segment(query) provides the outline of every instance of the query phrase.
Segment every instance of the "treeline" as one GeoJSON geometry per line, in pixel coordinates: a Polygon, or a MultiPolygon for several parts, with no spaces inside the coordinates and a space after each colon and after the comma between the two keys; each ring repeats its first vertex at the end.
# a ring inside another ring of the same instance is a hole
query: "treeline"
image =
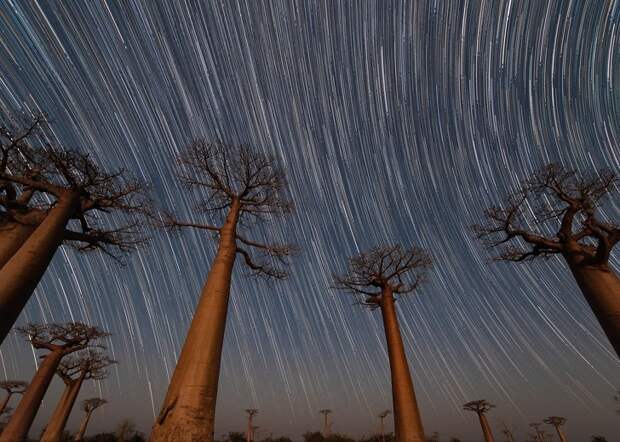
{"type": "MultiPolygon", "coordinates": [[[[156,208],[149,197],[149,184],[135,179],[126,169],[110,170],[100,165],[85,151],[68,149],[56,143],[43,116],[22,119],[3,111],[0,131],[0,343],[8,335],[60,247],[70,246],[84,253],[98,251],[115,260],[147,243],[150,229],[180,230],[193,228],[204,232],[204,241],[215,241],[218,248],[205,276],[203,288],[165,397],[149,438],[152,442],[213,441],[220,366],[233,270],[243,267],[257,278],[280,280],[287,277],[290,258],[300,251],[295,245],[272,240],[258,241],[251,233],[257,223],[285,222],[294,207],[285,172],[276,159],[247,147],[200,139],[189,144],[177,157],[177,180],[195,204],[191,219],[180,219],[176,213],[156,208]]],[[[616,352],[620,354],[620,280],[609,264],[610,254],[620,238],[620,227],[600,210],[603,203],[619,189],[616,175],[608,170],[578,172],[550,163],[523,181],[498,205],[487,209],[482,223],[473,227],[473,234],[490,248],[499,250],[496,260],[520,262],[557,257],[564,261],[616,352]]],[[[355,295],[360,306],[380,312],[384,328],[392,389],[394,432],[397,442],[426,442],[426,438],[394,303],[421,289],[434,263],[432,254],[418,246],[394,242],[369,248],[349,258],[346,271],[333,277],[333,288],[355,295]]],[[[81,323],[31,324],[17,329],[44,358],[29,386],[18,385],[22,399],[11,414],[0,437],[0,442],[12,442],[25,440],[53,376],[59,375],[67,385],[43,437],[48,442],[59,441],[83,381],[102,377],[105,366],[114,363],[101,353],[107,333],[95,326],[81,323]]],[[[466,403],[463,408],[477,413],[486,442],[494,442],[493,430],[484,416],[492,406],[483,399],[466,403]]],[[[565,441],[561,428],[566,419],[549,416],[560,440],[565,441]]],[[[83,404],[85,429],[93,411],[83,404]]],[[[74,438],[81,441],[86,434],[81,429],[74,438]]]]}

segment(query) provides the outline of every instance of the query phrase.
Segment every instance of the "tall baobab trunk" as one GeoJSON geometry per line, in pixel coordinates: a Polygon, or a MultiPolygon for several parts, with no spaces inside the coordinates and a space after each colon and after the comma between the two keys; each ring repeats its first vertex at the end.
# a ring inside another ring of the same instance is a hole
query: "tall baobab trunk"
{"type": "Polygon", "coordinates": [[[607,336],[617,355],[620,356],[620,280],[616,274],[606,265],[592,266],[586,266],[569,263],[569,266],[583,294],[597,318],[600,324],[607,336]]]}
{"type": "Polygon", "coordinates": [[[57,442],[61,441],[63,432],[73,407],[82,385],[85,375],[84,371],[77,379],[73,380],[67,385],[59,402],[41,438],[41,442],[57,442]]]}
{"type": "Polygon", "coordinates": [[[79,203],[79,196],[75,194],[60,199],[56,205],[23,245],[0,270],[0,344],[3,341],[32,294],[46,270],[56,251],[62,242],[65,228],[70,218],[74,215],[79,203]]]}
{"type": "Polygon", "coordinates": [[[87,412],[80,426],[79,430],[76,434],[75,437],[75,441],[78,442],[84,441],[83,440],[86,430],[88,424],[92,414],[92,411],[88,412],[87,412]]]}
{"type": "Polygon", "coordinates": [[[478,413],[478,415],[480,423],[483,433],[485,441],[486,442],[494,442],[494,438],[489,424],[487,419],[484,413],[478,413]]]}
{"type": "Polygon", "coordinates": [[[214,435],[214,423],[221,355],[223,346],[232,271],[236,256],[236,229],[239,213],[239,202],[235,198],[220,233],[218,250],[211,267],[190,327],[159,416],[149,439],[154,442],[172,442],[189,441],[212,442],[214,435]]]}
{"type": "Polygon", "coordinates": [[[0,435],[0,442],[21,442],[25,439],[37,413],[43,398],[61,360],[64,355],[62,351],[51,351],[45,358],[33,378],[4,430],[0,435]]]}
{"type": "Polygon", "coordinates": [[[391,372],[393,403],[395,434],[396,442],[425,442],[423,428],[403,343],[396,314],[393,295],[391,289],[384,289],[381,298],[380,302],[387,344],[391,372]]]}
{"type": "Polygon", "coordinates": [[[25,224],[14,222],[2,222],[0,225],[0,270],[27,240],[36,228],[36,225],[25,224]]]}

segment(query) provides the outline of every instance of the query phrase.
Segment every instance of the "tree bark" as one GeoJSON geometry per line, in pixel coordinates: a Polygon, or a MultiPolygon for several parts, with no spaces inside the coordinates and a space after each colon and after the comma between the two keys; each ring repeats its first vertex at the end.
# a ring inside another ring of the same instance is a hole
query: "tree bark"
{"type": "Polygon", "coordinates": [[[59,402],[41,438],[40,442],[61,442],[63,432],[73,407],[82,385],[84,379],[85,373],[81,373],[77,379],[73,380],[67,385],[59,402]]]}
{"type": "Polygon", "coordinates": [[[36,225],[25,224],[14,222],[9,222],[5,221],[0,223],[0,270],[27,240],[36,228],[36,225]]]}
{"type": "Polygon", "coordinates": [[[380,301],[388,351],[391,374],[395,432],[395,442],[425,442],[423,427],[417,403],[409,368],[396,314],[393,295],[391,289],[384,289],[380,301]]]}
{"type": "Polygon", "coordinates": [[[480,423],[483,433],[485,441],[486,442],[494,442],[494,438],[489,424],[487,419],[484,413],[478,413],[478,415],[480,423]]]}
{"type": "Polygon", "coordinates": [[[46,270],[56,251],[63,241],[64,230],[69,219],[74,215],[79,203],[79,196],[73,194],[60,199],[56,205],[23,245],[0,270],[0,344],[2,343],[32,294],[46,270]]]}
{"type": "Polygon", "coordinates": [[[212,442],[214,437],[214,423],[218,384],[229,297],[231,277],[236,255],[236,229],[239,213],[239,202],[234,200],[220,233],[220,239],[217,252],[205,284],[167,393],[159,416],[153,428],[149,441],[158,442],[212,442]]]}
{"type": "Polygon", "coordinates": [[[80,426],[79,430],[75,436],[75,442],[79,442],[83,441],[83,438],[85,434],[86,429],[90,419],[92,412],[87,412],[80,426]]]}
{"type": "Polygon", "coordinates": [[[23,396],[4,430],[0,435],[0,442],[21,442],[26,439],[29,430],[41,404],[41,402],[46,392],[58,366],[64,354],[61,350],[55,350],[46,355],[46,356],[23,395],[23,396]]]}
{"type": "Polygon", "coordinates": [[[577,283],[608,338],[617,355],[620,357],[620,280],[616,274],[606,265],[592,266],[587,266],[569,263],[569,266],[575,278],[577,283]]]}

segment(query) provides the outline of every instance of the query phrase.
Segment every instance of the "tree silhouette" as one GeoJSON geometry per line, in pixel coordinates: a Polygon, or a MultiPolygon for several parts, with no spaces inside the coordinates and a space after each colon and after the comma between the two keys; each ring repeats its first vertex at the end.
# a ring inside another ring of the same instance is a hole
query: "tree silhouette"
{"type": "Polygon", "coordinates": [[[253,438],[253,418],[257,413],[258,415],[258,410],[256,409],[247,409],[245,410],[248,415],[248,425],[246,435],[246,441],[248,442],[252,442],[253,438]]]}
{"type": "Polygon", "coordinates": [[[80,409],[86,413],[82,421],[79,429],[75,437],[75,441],[79,442],[83,441],[87,426],[94,411],[107,403],[107,400],[100,398],[90,398],[82,401],[80,409]]]}
{"type": "Polygon", "coordinates": [[[555,416],[551,416],[543,420],[543,422],[550,425],[554,427],[559,438],[560,442],[567,442],[564,434],[560,427],[565,424],[567,419],[563,417],[555,416]]]}
{"type": "MultiPolygon", "coordinates": [[[[145,240],[140,232],[150,205],[145,195],[145,184],[133,179],[123,170],[108,171],[101,168],[86,153],[63,149],[54,145],[34,146],[27,145],[24,137],[20,143],[4,135],[9,141],[2,144],[0,154],[0,184],[3,189],[0,201],[5,227],[28,224],[32,229],[23,243],[16,248],[14,242],[10,249],[15,251],[0,269],[0,342],[2,342],[35,289],[59,246],[65,242],[82,251],[98,250],[115,258],[119,252],[130,251],[145,240]],[[21,220],[14,215],[20,209],[11,206],[11,195],[30,195],[24,206],[25,213],[38,220],[21,220]],[[36,206],[36,211],[28,210],[29,206],[36,206]],[[119,222],[125,218],[129,218],[128,222],[119,222]]],[[[6,233],[24,237],[21,233],[6,233]]]]}
{"type": "Polygon", "coordinates": [[[347,274],[334,277],[335,288],[345,290],[361,297],[360,303],[368,307],[381,310],[387,345],[391,373],[395,434],[396,442],[425,442],[422,423],[396,314],[394,303],[397,298],[416,289],[423,279],[425,272],[431,265],[431,261],[426,252],[417,248],[406,249],[399,245],[373,248],[349,259],[347,274]]]}
{"type": "Polygon", "coordinates": [[[23,394],[28,384],[26,382],[13,380],[7,380],[3,381],[0,381],[0,389],[5,390],[7,394],[5,398],[0,406],[0,416],[4,413],[10,400],[13,395],[18,394],[23,394]]]}
{"type": "Polygon", "coordinates": [[[383,410],[385,411],[381,412],[378,416],[380,420],[380,440],[381,442],[385,442],[385,435],[384,422],[385,418],[392,412],[389,410],[383,410]]]}
{"type": "Polygon", "coordinates": [[[543,425],[540,423],[536,422],[534,423],[530,423],[529,426],[533,428],[535,431],[536,435],[536,439],[540,442],[545,442],[543,432],[540,428],[543,425]]]}
{"type": "Polygon", "coordinates": [[[222,221],[218,225],[181,221],[171,214],[165,214],[163,224],[170,229],[195,228],[210,231],[218,240],[218,247],[182,350],[159,415],[154,425],[151,440],[155,442],[178,440],[178,434],[184,434],[188,440],[213,441],[214,423],[220,364],[227,313],[231,278],[236,256],[241,255],[246,266],[253,275],[278,279],[284,278],[286,273],[281,266],[293,250],[290,245],[267,244],[251,239],[238,231],[259,221],[290,212],[292,207],[286,196],[286,181],[283,172],[272,157],[251,152],[247,147],[197,141],[189,146],[180,157],[181,171],[179,175],[182,183],[191,191],[206,193],[206,198],[199,200],[196,206],[198,212],[207,212],[222,221]]]}
{"type": "Polygon", "coordinates": [[[60,442],[63,434],[64,429],[82,385],[85,380],[104,380],[107,376],[106,368],[110,365],[116,363],[99,350],[88,349],[77,354],[69,356],[62,360],[57,368],[56,373],[63,381],[65,385],[65,389],[49,422],[41,438],[41,442],[60,442]]]}
{"type": "Polygon", "coordinates": [[[616,352],[620,356],[620,280],[608,264],[611,251],[620,239],[620,228],[601,214],[599,209],[606,197],[619,189],[616,177],[611,171],[601,170],[588,178],[554,164],[550,164],[525,181],[504,203],[502,207],[492,207],[486,210],[486,224],[474,226],[479,236],[489,247],[501,247],[497,260],[525,261],[559,255],[564,258],[584,296],[588,302],[616,352]]]}
{"type": "Polygon", "coordinates": [[[329,421],[329,415],[333,413],[334,412],[330,409],[322,409],[318,412],[323,415],[324,421],[323,430],[322,435],[323,433],[323,437],[327,438],[329,436],[330,432],[331,424],[329,421]]]}
{"type": "Polygon", "coordinates": [[[94,341],[109,336],[109,334],[96,327],[86,325],[82,323],[74,322],[63,324],[48,324],[44,325],[30,324],[24,327],[18,328],[18,332],[27,338],[35,349],[48,351],[41,356],[43,360],[25,392],[10,420],[0,437],[0,442],[21,441],[26,437],[39,408],[42,400],[57,369],[62,359],[69,354],[90,348],[104,347],[94,341]]]}
{"type": "Polygon", "coordinates": [[[485,440],[485,442],[494,442],[494,438],[489,424],[487,420],[486,415],[492,408],[495,408],[495,405],[491,404],[487,401],[483,399],[479,400],[471,401],[463,405],[463,409],[467,411],[472,411],[476,413],[479,419],[485,440]]]}

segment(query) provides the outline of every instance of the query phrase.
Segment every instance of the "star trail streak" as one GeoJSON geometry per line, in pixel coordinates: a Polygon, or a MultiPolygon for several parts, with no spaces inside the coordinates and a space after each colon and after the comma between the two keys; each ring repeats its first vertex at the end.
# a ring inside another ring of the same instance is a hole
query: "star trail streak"
{"type": "MultiPolygon", "coordinates": [[[[498,406],[488,414],[492,427],[504,420],[521,441],[529,423],[550,415],[565,416],[570,440],[601,433],[619,442],[612,395],[620,386],[620,364],[564,264],[559,259],[518,265],[492,262],[467,226],[481,221],[483,210],[535,169],[550,161],[586,171],[603,167],[620,172],[620,2],[616,1],[183,1],[42,1],[0,0],[0,107],[19,112],[45,111],[52,118],[54,134],[64,145],[86,150],[107,167],[124,166],[152,184],[155,203],[187,219],[192,212],[192,199],[174,179],[175,155],[194,137],[248,144],[278,157],[286,169],[297,213],[287,221],[258,228],[258,236],[296,243],[304,250],[293,262],[290,279],[271,285],[245,277],[239,265],[234,277],[220,383],[216,434],[243,429],[245,408],[258,408],[261,431],[294,436],[321,428],[320,408],[333,409],[333,430],[359,435],[378,431],[377,413],[391,406],[389,377],[380,316],[352,304],[355,300],[330,289],[332,274],[343,271],[347,256],[381,243],[417,244],[431,252],[435,264],[425,287],[397,304],[425,429],[472,440],[479,438],[478,422],[460,408],[464,402],[484,398],[498,406]]],[[[82,320],[111,330],[110,351],[119,362],[109,380],[84,388],[111,401],[94,416],[91,431],[112,429],[121,418],[130,417],[147,431],[162,400],[216,244],[206,232],[168,233],[154,230],[151,243],[126,258],[124,268],[102,255],[81,255],[67,248],[58,253],[20,322],[82,320]]],[[[37,361],[28,345],[13,336],[0,349],[0,378],[30,378],[37,361]]],[[[59,381],[47,397],[32,434],[44,425],[61,390],[59,381]]],[[[611,202],[606,215],[620,219],[618,199],[611,202]]],[[[620,258],[616,250],[610,264],[619,272],[620,258]]],[[[68,427],[76,428],[79,417],[75,412],[68,427]]]]}

